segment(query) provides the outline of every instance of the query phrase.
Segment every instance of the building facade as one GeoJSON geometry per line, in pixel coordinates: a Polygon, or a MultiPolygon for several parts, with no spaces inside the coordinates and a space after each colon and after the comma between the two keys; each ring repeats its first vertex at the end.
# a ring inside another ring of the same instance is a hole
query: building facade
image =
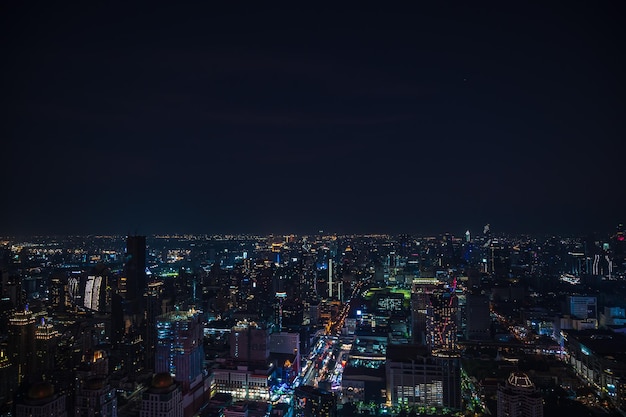
{"type": "Polygon", "coordinates": [[[201,375],[204,357],[203,338],[203,328],[198,311],[191,310],[189,311],[174,311],[157,317],[156,322],[157,331],[155,369],[156,373],[167,373],[172,375],[176,381],[181,383],[183,391],[188,390],[193,382],[201,375]]]}
{"type": "Polygon", "coordinates": [[[10,360],[13,365],[17,367],[18,377],[18,385],[35,371],[37,359],[36,354],[35,331],[36,333],[36,320],[34,315],[29,309],[27,304],[23,311],[15,312],[9,321],[9,344],[8,344],[10,360]]]}
{"type": "Polygon", "coordinates": [[[497,415],[500,417],[543,417],[543,400],[539,392],[526,374],[517,372],[512,372],[505,384],[498,387],[497,400],[497,415]]]}
{"type": "Polygon", "coordinates": [[[76,391],[74,413],[74,417],[117,417],[117,398],[114,387],[113,389],[103,376],[96,376],[83,381],[76,391]]]}
{"type": "Polygon", "coordinates": [[[36,416],[55,417],[67,417],[66,404],[66,398],[65,394],[59,395],[55,393],[53,385],[47,382],[39,382],[30,387],[25,398],[17,401],[15,412],[16,417],[32,417],[36,416]]]}
{"type": "Polygon", "coordinates": [[[457,353],[440,351],[431,355],[425,346],[417,345],[388,346],[386,366],[387,394],[387,404],[395,406],[405,406],[422,405],[460,409],[461,401],[460,357],[457,353]]]}
{"type": "Polygon", "coordinates": [[[183,417],[183,399],[180,384],[176,383],[172,377],[166,373],[158,373],[153,378],[151,387],[143,393],[140,413],[140,417],[183,417]]]}

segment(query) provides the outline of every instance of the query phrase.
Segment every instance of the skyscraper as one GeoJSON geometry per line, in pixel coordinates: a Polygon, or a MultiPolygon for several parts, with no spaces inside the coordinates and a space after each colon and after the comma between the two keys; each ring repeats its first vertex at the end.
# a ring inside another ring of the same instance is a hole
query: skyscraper
{"type": "Polygon", "coordinates": [[[113,367],[121,366],[124,371],[132,375],[143,369],[146,363],[145,356],[147,336],[146,332],[145,311],[146,311],[144,294],[146,290],[146,236],[128,236],[126,242],[126,255],[124,263],[124,274],[118,279],[117,292],[111,296],[112,313],[111,318],[111,332],[113,367]]]}
{"type": "Polygon", "coordinates": [[[163,309],[163,294],[164,290],[162,281],[155,281],[148,284],[147,290],[145,294],[146,315],[145,354],[145,367],[150,370],[154,370],[155,354],[155,349],[157,337],[156,318],[160,315],[169,311],[163,309]]]}
{"type": "Polygon", "coordinates": [[[498,388],[497,401],[497,415],[501,417],[543,417],[543,400],[540,393],[535,387],[528,376],[524,373],[512,372],[504,385],[498,388]]]}
{"type": "Polygon", "coordinates": [[[456,295],[449,290],[439,289],[430,294],[430,302],[427,308],[427,344],[431,351],[442,350],[453,351],[457,349],[457,319],[458,301],[456,295]]]}
{"type": "Polygon", "coordinates": [[[155,370],[158,373],[167,373],[172,375],[176,381],[180,382],[184,393],[188,390],[197,378],[201,376],[204,357],[203,338],[203,329],[198,310],[174,311],[157,317],[156,322],[157,332],[155,370]]]}
{"type": "Polygon", "coordinates": [[[434,278],[419,278],[413,280],[411,295],[411,307],[412,335],[413,343],[418,344],[426,344],[427,326],[427,309],[430,302],[430,297],[440,283],[434,278]]]}
{"type": "Polygon", "coordinates": [[[269,355],[269,334],[268,330],[260,326],[254,322],[242,321],[232,328],[230,336],[230,357],[237,362],[250,362],[265,363],[269,355]]]}
{"type": "Polygon", "coordinates": [[[387,401],[394,405],[423,405],[445,407],[460,409],[461,403],[460,355],[454,352],[447,352],[441,351],[431,355],[426,345],[388,345],[386,365],[387,401]]]}
{"type": "Polygon", "coordinates": [[[467,324],[466,331],[466,338],[470,340],[488,340],[490,337],[490,332],[491,320],[489,306],[489,299],[487,295],[476,293],[471,293],[466,296],[465,316],[467,324]]]}
{"type": "Polygon", "coordinates": [[[37,365],[38,369],[43,372],[52,372],[55,366],[55,357],[59,340],[59,333],[52,324],[48,323],[47,324],[42,317],[40,325],[37,326],[35,332],[36,345],[37,365]]]}
{"type": "Polygon", "coordinates": [[[571,315],[579,319],[597,319],[597,297],[593,296],[567,296],[567,312],[571,315]]]}
{"type": "Polygon", "coordinates": [[[20,383],[33,372],[35,371],[36,361],[36,350],[35,340],[36,320],[32,312],[28,308],[28,304],[23,311],[19,311],[13,314],[9,321],[9,349],[11,362],[17,367],[18,373],[18,382],[20,383]]]}

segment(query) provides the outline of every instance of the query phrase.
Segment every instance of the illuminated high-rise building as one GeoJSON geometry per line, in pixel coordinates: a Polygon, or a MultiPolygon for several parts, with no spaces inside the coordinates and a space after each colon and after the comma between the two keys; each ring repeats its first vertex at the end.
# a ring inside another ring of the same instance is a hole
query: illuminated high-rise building
{"type": "Polygon", "coordinates": [[[156,281],[148,284],[147,290],[145,294],[146,315],[145,354],[145,367],[149,370],[154,370],[155,354],[155,350],[157,338],[157,331],[156,320],[158,316],[169,311],[164,309],[163,300],[163,295],[164,289],[162,281],[156,281]]]}
{"type": "Polygon", "coordinates": [[[234,361],[241,362],[250,362],[265,363],[269,356],[269,334],[268,330],[254,322],[242,321],[232,328],[230,336],[230,356],[234,361]]]}
{"type": "Polygon", "coordinates": [[[27,304],[24,311],[20,311],[13,314],[9,321],[9,354],[11,362],[17,367],[18,375],[18,382],[20,383],[35,371],[36,363],[36,350],[35,340],[36,320],[33,313],[29,309],[27,304]]]}
{"type": "Polygon", "coordinates": [[[438,287],[440,283],[436,278],[418,278],[413,280],[411,294],[411,307],[412,335],[413,343],[418,344],[426,344],[427,326],[427,310],[430,303],[430,298],[432,294],[438,287]]]}
{"type": "Polygon", "coordinates": [[[497,415],[501,417],[543,417],[543,400],[541,394],[525,373],[512,372],[503,386],[499,386],[497,396],[497,415]]]}
{"type": "Polygon", "coordinates": [[[11,258],[11,250],[7,248],[0,248],[0,298],[8,301],[14,308],[23,305],[22,286],[21,277],[17,272],[11,258]]]}
{"type": "Polygon", "coordinates": [[[386,362],[387,402],[395,406],[404,406],[423,405],[461,409],[461,400],[460,356],[458,353],[441,351],[432,355],[425,345],[388,345],[386,362]]]}
{"type": "Polygon", "coordinates": [[[0,404],[6,404],[13,396],[14,390],[18,387],[17,380],[17,376],[13,371],[13,367],[6,351],[0,348],[0,404]]]}
{"type": "MultiPolygon", "coordinates": [[[[89,275],[85,284],[85,290],[83,299],[84,305],[87,309],[96,311],[100,311],[101,299],[101,295],[103,287],[103,278],[104,277],[89,275]]],[[[105,284],[106,287],[106,281],[105,284]]]]}
{"type": "Polygon", "coordinates": [[[126,252],[123,275],[117,280],[117,290],[115,294],[111,294],[111,320],[112,364],[114,368],[120,367],[126,372],[131,374],[142,371],[146,364],[145,352],[146,348],[146,310],[144,294],[146,290],[146,236],[128,236],[126,242],[126,252]]]}
{"type": "Polygon", "coordinates": [[[458,300],[453,291],[443,289],[439,289],[430,294],[429,304],[427,307],[427,336],[426,341],[431,351],[445,350],[446,351],[453,351],[457,350],[457,329],[458,325],[457,320],[458,304],[458,300]]]}
{"type": "Polygon", "coordinates": [[[333,298],[333,260],[329,258],[328,263],[328,298],[331,299],[333,298]]]}
{"type": "Polygon", "coordinates": [[[76,391],[74,413],[74,417],[117,417],[117,398],[115,390],[108,382],[106,378],[102,376],[92,376],[81,382],[76,391]]]}
{"type": "Polygon", "coordinates": [[[44,321],[46,320],[42,318],[40,324],[36,327],[35,334],[37,365],[38,370],[44,372],[49,372],[53,370],[55,366],[55,357],[60,336],[59,332],[55,329],[53,325],[44,321]]]}
{"type": "Polygon", "coordinates": [[[567,313],[579,319],[597,319],[597,297],[593,296],[567,296],[567,313]]]}
{"type": "Polygon", "coordinates": [[[203,337],[203,328],[198,311],[191,310],[189,311],[174,311],[157,317],[156,322],[157,331],[155,369],[156,373],[167,373],[172,375],[176,381],[181,383],[184,393],[202,376],[202,366],[204,358],[203,337]]]}

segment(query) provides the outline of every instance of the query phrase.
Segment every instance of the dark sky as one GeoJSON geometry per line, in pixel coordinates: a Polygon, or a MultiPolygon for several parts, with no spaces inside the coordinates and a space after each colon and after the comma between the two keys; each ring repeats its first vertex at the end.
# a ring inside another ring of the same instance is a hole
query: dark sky
{"type": "Polygon", "coordinates": [[[494,232],[571,233],[611,230],[626,219],[625,114],[624,2],[589,2],[585,7],[564,3],[548,7],[492,4],[481,7],[403,8],[376,3],[375,7],[319,7],[284,9],[259,3],[223,2],[229,5],[177,6],[86,4],[63,9],[53,3],[13,2],[2,10],[2,190],[0,234],[146,233],[313,232],[463,233],[467,228],[478,231],[488,222],[494,232]]]}

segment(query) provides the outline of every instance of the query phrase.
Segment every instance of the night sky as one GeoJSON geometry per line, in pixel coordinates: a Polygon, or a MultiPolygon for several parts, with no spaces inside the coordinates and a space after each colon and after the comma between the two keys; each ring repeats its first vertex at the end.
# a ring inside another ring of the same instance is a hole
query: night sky
{"type": "Polygon", "coordinates": [[[86,4],[62,9],[55,3],[14,2],[0,12],[2,59],[1,189],[0,234],[183,233],[312,233],[321,230],[340,233],[427,233],[478,231],[488,222],[495,233],[579,233],[610,231],[626,219],[625,123],[626,117],[625,2],[590,2],[582,6],[527,7],[504,2],[475,7],[404,8],[380,2],[371,7],[278,8],[265,3],[222,2],[228,5],[177,6],[86,4]]]}

